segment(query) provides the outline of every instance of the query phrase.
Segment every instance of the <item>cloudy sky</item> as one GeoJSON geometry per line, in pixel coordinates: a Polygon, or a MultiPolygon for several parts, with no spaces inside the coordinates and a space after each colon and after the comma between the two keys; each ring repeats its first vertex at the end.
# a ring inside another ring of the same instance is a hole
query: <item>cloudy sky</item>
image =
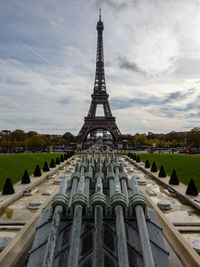
{"type": "Polygon", "coordinates": [[[200,0],[77,0],[1,0],[0,19],[0,129],[22,129],[26,131],[33,130],[43,133],[55,133],[62,134],[69,131],[77,135],[83,123],[84,116],[88,113],[94,83],[96,52],[96,26],[99,6],[102,10],[102,19],[104,23],[104,49],[106,82],[112,113],[116,117],[118,126],[122,133],[152,132],[187,131],[194,127],[199,126],[200,108],[200,0]]]}

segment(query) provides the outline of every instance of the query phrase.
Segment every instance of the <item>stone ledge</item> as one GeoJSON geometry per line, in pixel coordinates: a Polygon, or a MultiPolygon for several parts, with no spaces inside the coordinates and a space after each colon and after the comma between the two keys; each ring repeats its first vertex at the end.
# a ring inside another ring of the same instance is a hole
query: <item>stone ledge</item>
{"type": "MultiPolygon", "coordinates": [[[[31,183],[24,185],[23,184],[23,188],[13,194],[8,196],[6,199],[1,202],[0,203],[0,210],[4,209],[7,207],[22,196],[23,196],[24,192],[28,189],[32,189],[34,188],[42,182],[47,178],[47,175],[52,175],[56,173],[60,167],[62,167],[66,164],[70,162],[72,159],[76,157],[77,156],[73,156],[54,168],[49,171],[50,172],[43,173],[41,177],[35,177],[31,176],[31,183]],[[35,181],[32,180],[35,179],[35,181]]],[[[15,188],[15,185],[14,186],[15,188]]]]}
{"type": "Polygon", "coordinates": [[[53,196],[51,196],[40,208],[31,218],[26,224],[17,234],[12,240],[4,249],[0,254],[0,266],[4,266],[9,267],[15,266],[16,263],[22,255],[27,249],[31,240],[33,239],[36,229],[36,227],[39,221],[41,214],[42,209],[45,208],[51,203],[53,196]]]}
{"type": "Polygon", "coordinates": [[[146,193],[144,188],[140,188],[140,192],[143,194],[147,201],[148,206],[152,207],[155,209],[158,216],[159,221],[163,229],[163,233],[166,239],[174,251],[185,267],[199,267],[200,258],[199,256],[194,250],[186,241],[172,223],[171,224],[168,220],[155,204],[150,198],[147,193],[146,193]]]}
{"type": "Polygon", "coordinates": [[[134,161],[126,156],[124,156],[127,160],[133,164],[133,165],[144,173],[149,176],[159,184],[165,187],[165,188],[169,188],[174,191],[174,192],[177,196],[180,199],[187,202],[190,205],[196,210],[200,211],[200,202],[199,204],[193,200],[189,198],[189,197],[178,190],[178,186],[173,186],[167,183],[166,178],[160,178],[140,165],[138,164],[134,161]]]}

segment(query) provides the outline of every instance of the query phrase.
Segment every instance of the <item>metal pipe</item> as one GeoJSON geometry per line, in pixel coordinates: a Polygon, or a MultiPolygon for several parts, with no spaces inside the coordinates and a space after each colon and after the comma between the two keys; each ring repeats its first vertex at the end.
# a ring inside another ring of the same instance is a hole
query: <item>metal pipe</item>
{"type": "MultiPolygon", "coordinates": [[[[123,207],[120,205],[116,205],[115,208],[116,225],[117,237],[118,258],[119,262],[119,267],[129,267],[128,251],[127,244],[126,233],[125,229],[124,218],[123,207]]],[[[114,187],[114,194],[121,193],[121,185],[119,179],[119,167],[115,167],[115,171],[114,182],[115,186],[114,187]]]]}
{"type": "MultiPolygon", "coordinates": [[[[103,247],[103,224],[103,208],[101,205],[97,205],[95,206],[94,217],[94,256],[93,267],[100,267],[104,266],[103,247]]],[[[98,193],[103,193],[103,190],[102,179],[99,175],[99,177],[97,177],[96,186],[96,188],[95,192],[98,193]]]]}
{"type": "Polygon", "coordinates": [[[119,267],[129,267],[128,251],[127,246],[126,232],[125,229],[124,218],[123,209],[121,205],[117,205],[115,208],[116,222],[117,238],[118,256],[119,263],[119,267]]]}
{"type": "MultiPolygon", "coordinates": [[[[137,206],[136,204],[135,210],[137,222],[141,244],[143,256],[144,264],[145,267],[155,267],[155,265],[153,257],[150,243],[149,236],[147,228],[146,222],[144,214],[144,210],[142,206],[143,205],[138,204],[137,206]]],[[[139,192],[138,186],[136,180],[134,176],[132,176],[131,182],[132,190],[133,194],[138,194],[139,192]]]]}
{"type": "Polygon", "coordinates": [[[128,206],[129,200],[129,198],[128,193],[126,180],[122,178],[121,182],[121,186],[122,192],[126,199],[126,203],[128,206]]]}
{"type": "MultiPolygon", "coordinates": [[[[57,205],[55,208],[52,220],[51,228],[48,240],[47,245],[45,252],[43,263],[42,267],[53,267],[54,254],[55,252],[56,242],[58,234],[58,230],[61,218],[61,216],[63,212],[63,206],[61,205],[57,205]]],[[[64,176],[61,183],[59,190],[60,195],[61,194],[65,194],[67,189],[67,185],[66,176],[64,176]]]]}
{"type": "Polygon", "coordinates": [[[95,206],[94,223],[94,256],[93,267],[100,267],[104,266],[103,247],[102,248],[103,240],[103,235],[102,231],[103,223],[103,208],[101,205],[97,205],[95,206]]]}
{"type": "Polygon", "coordinates": [[[74,213],[72,230],[71,235],[70,247],[67,266],[77,267],[78,265],[79,254],[80,240],[81,231],[82,219],[82,206],[80,205],[76,205],[75,208],[74,213]]]}
{"type": "MultiPolygon", "coordinates": [[[[79,204],[75,206],[74,211],[73,222],[71,234],[70,249],[69,251],[68,262],[67,266],[71,266],[76,267],[78,266],[79,253],[80,243],[81,227],[82,223],[82,217],[83,207],[79,204]]],[[[85,178],[83,174],[84,174],[84,167],[81,167],[81,176],[78,185],[77,193],[80,194],[78,193],[82,194],[84,192],[85,178]]]]}
{"type": "MultiPolygon", "coordinates": [[[[114,193],[114,180],[113,179],[109,179],[109,186],[110,198],[114,193]]],[[[107,168],[107,173],[113,173],[114,176],[113,170],[113,167],[111,163],[110,164],[107,168]]]]}
{"type": "Polygon", "coordinates": [[[70,207],[71,205],[73,196],[76,194],[78,182],[78,178],[75,177],[73,180],[72,185],[71,194],[69,204],[70,207]]]}
{"type": "MultiPolygon", "coordinates": [[[[121,188],[122,192],[126,199],[126,203],[128,206],[129,200],[128,191],[127,187],[127,183],[126,178],[123,178],[122,176],[121,181],[121,188]]],[[[123,165],[121,162],[119,169],[119,172],[122,173],[124,173],[125,177],[126,177],[126,176],[123,165]]]]}

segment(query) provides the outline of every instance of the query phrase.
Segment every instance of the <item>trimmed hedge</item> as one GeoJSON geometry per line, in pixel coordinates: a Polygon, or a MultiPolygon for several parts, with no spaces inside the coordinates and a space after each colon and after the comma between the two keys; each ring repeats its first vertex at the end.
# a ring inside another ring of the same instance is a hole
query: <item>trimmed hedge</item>
{"type": "Polygon", "coordinates": [[[49,170],[48,164],[46,160],[44,163],[43,172],[48,172],[49,170]]]}
{"type": "Polygon", "coordinates": [[[157,167],[155,161],[152,163],[151,170],[151,172],[157,172],[157,167]]]}
{"type": "Polygon", "coordinates": [[[150,165],[148,159],[145,161],[145,168],[150,168],[150,165]]]}
{"type": "Polygon", "coordinates": [[[64,162],[64,158],[62,154],[61,154],[60,158],[60,162],[64,162]]]}
{"type": "Polygon", "coordinates": [[[160,169],[159,175],[157,176],[162,177],[166,177],[166,173],[164,168],[163,165],[162,165],[160,169]]]}
{"type": "Polygon", "coordinates": [[[7,178],[4,185],[2,194],[5,195],[11,194],[15,193],[12,183],[11,179],[9,178],[7,178]]]}
{"type": "Polygon", "coordinates": [[[136,160],[136,162],[140,162],[141,161],[139,155],[137,155],[136,160]]]}
{"type": "Polygon", "coordinates": [[[36,167],[34,173],[34,177],[38,177],[41,176],[41,171],[39,165],[36,165],[36,167]]]}
{"type": "Polygon", "coordinates": [[[175,169],[173,169],[169,182],[169,184],[176,185],[180,184],[179,183],[179,182],[175,169]]]}
{"type": "Polygon", "coordinates": [[[56,161],[55,164],[57,165],[61,164],[60,163],[59,157],[56,157],[56,161]]]}
{"type": "Polygon", "coordinates": [[[25,170],[21,181],[21,184],[27,184],[31,182],[29,175],[27,170],[25,170]]]}
{"type": "Polygon", "coordinates": [[[195,180],[191,179],[187,188],[186,193],[188,195],[197,196],[198,195],[198,191],[194,181],[195,180]]]}
{"type": "Polygon", "coordinates": [[[50,168],[55,168],[56,166],[55,167],[55,162],[53,158],[50,163],[50,168]]]}

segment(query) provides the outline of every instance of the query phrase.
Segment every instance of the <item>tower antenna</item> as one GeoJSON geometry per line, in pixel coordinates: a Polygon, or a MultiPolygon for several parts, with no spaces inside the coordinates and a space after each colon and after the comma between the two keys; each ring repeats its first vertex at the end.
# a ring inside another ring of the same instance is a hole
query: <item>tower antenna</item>
{"type": "Polygon", "coordinates": [[[101,7],[99,10],[99,21],[101,21],[101,7]]]}

